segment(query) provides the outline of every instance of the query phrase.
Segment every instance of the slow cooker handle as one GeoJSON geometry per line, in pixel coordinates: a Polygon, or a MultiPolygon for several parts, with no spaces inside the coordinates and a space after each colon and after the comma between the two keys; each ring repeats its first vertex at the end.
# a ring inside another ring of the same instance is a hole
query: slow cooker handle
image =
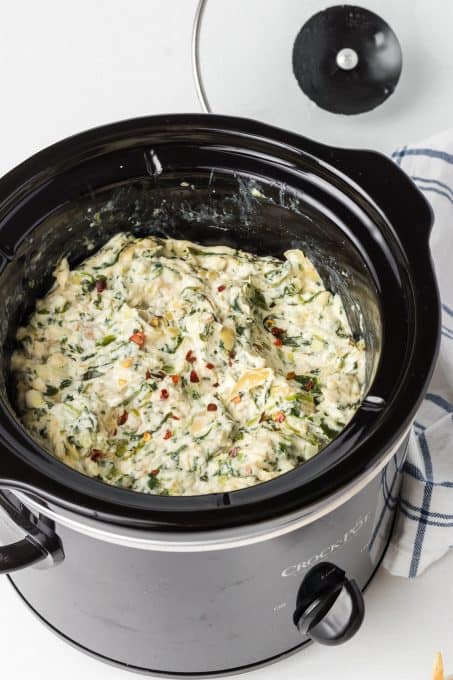
{"type": "Polygon", "coordinates": [[[41,562],[43,567],[55,565],[63,560],[64,555],[60,539],[55,533],[53,522],[43,516],[35,517],[11,491],[0,491],[0,531],[3,525],[15,532],[25,533],[25,537],[15,542],[0,547],[0,574],[7,574],[41,562]]]}
{"type": "Polygon", "coordinates": [[[341,149],[310,142],[314,145],[309,151],[350,178],[371,197],[397,231],[400,238],[409,244],[414,243],[414,237],[418,236],[424,240],[428,240],[434,220],[432,210],[429,203],[408,175],[393,161],[383,154],[373,151],[357,149],[341,149]]]}
{"type": "Polygon", "coordinates": [[[38,543],[35,543],[31,537],[27,537],[17,542],[6,546],[0,547],[0,574],[7,574],[35,564],[45,559],[48,554],[38,543]]]}

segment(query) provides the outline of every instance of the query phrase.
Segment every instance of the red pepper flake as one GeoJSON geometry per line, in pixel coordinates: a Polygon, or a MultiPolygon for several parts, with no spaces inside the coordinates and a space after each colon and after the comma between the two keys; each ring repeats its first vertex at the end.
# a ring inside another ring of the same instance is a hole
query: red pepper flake
{"type": "Polygon", "coordinates": [[[284,422],[286,418],[284,413],[280,411],[279,411],[274,415],[273,420],[276,422],[280,423],[284,422]]]}
{"type": "Polygon", "coordinates": [[[154,476],[158,475],[159,471],[159,469],[153,469],[149,474],[153,476],[154,476]]]}
{"type": "Polygon", "coordinates": [[[274,340],[274,345],[278,346],[276,347],[281,347],[283,344],[282,338],[278,337],[274,340]]]}
{"type": "Polygon", "coordinates": [[[293,371],[286,373],[286,379],[289,380],[294,380],[296,376],[296,373],[293,371]]]}
{"type": "Polygon", "coordinates": [[[233,458],[237,457],[239,451],[238,447],[234,447],[230,449],[228,454],[229,456],[229,457],[233,458]]]}
{"type": "Polygon", "coordinates": [[[194,370],[193,369],[190,373],[190,382],[193,383],[197,383],[199,382],[199,378],[197,372],[194,370]]]}
{"type": "Polygon", "coordinates": [[[170,439],[173,436],[173,432],[170,430],[166,430],[165,435],[164,433],[163,439],[166,440],[170,439]]]}
{"type": "Polygon", "coordinates": [[[100,449],[93,448],[92,450],[91,448],[90,459],[95,462],[96,462],[102,458],[103,458],[104,454],[103,451],[99,450],[100,449]]]}
{"type": "Polygon", "coordinates": [[[213,363],[209,362],[207,363],[206,364],[206,368],[210,370],[214,369],[214,367],[215,367],[213,363]]]}
{"type": "Polygon", "coordinates": [[[180,376],[178,375],[171,375],[171,379],[174,385],[177,385],[180,379],[180,376]]]}
{"type": "Polygon", "coordinates": [[[122,414],[117,418],[117,423],[119,426],[123,425],[127,422],[128,418],[128,414],[127,410],[124,410],[122,414]]]}
{"type": "Polygon", "coordinates": [[[207,406],[207,410],[212,412],[217,411],[218,406],[214,403],[209,403],[207,406]]]}
{"type": "Polygon", "coordinates": [[[171,414],[171,418],[175,420],[180,420],[180,417],[174,414],[171,414]]]}
{"type": "Polygon", "coordinates": [[[231,367],[234,359],[236,356],[236,352],[233,350],[232,349],[229,353],[229,358],[228,363],[229,367],[231,367]]]}
{"type": "Polygon", "coordinates": [[[195,356],[193,356],[193,352],[194,351],[190,350],[186,353],[185,359],[190,363],[194,363],[197,360],[195,356]]]}
{"type": "Polygon", "coordinates": [[[100,278],[95,281],[95,286],[96,290],[98,293],[102,293],[107,287],[106,279],[104,278],[100,278]]]}
{"type": "Polygon", "coordinates": [[[285,331],[281,328],[275,326],[271,328],[271,333],[276,337],[277,337],[281,336],[284,332],[285,331]]]}
{"type": "Polygon", "coordinates": [[[310,379],[305,383],[305,384],[303,388],[305,391],[309,391],[313,389],[314,385],[314,381],[310,379]]]}
{"type": "Polygon", "coordinates": [[[217,288],[218,292],[223,292],[225,290],[226,286],[224,285],[219,285],[217,288]]]}
{"type": "Polygon", "coordinates": [[[168,399],[169,395],[169,393],[167,389],[163,388],[160,392],[160,396],[161,400],[165,400],[168,399]]]}
{"type": "Polygon", "coordinates": [[[147,370],[145,374],[145,377],[148,381],[152,376],[151,371],[149,370],[147,370]]]}
{"type": "Polygon", "coordinates": [[[143,346],[145,342],[146,336],[143,332],[137,331],[132,334],[129,339],[130,342],[134,342],[136,344],[140,347],[142,347],[143,346]]]}

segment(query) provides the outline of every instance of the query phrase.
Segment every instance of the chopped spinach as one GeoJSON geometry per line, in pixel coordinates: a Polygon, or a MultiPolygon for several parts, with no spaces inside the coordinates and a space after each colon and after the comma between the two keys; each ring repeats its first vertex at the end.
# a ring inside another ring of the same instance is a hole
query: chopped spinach
{"type": "Polygon", "coordinates": [[[249,298],[251,303],[256,307],[263,309],[267,309],[267,304],[264,295],[256,288],[250,285],[250,293],[249,298]]]}
{"type": "Polygon", "coordinates": [[[71,304],[69,301],[66,301],[62,307],[58,308],[55,309],[56,313],[60,313],[60,314],[64,313],[70,308],[71,304]]]}
{"type": "Polygon", "coordinates": [[[101,377],[103,374],[95,368],[90,368],[83,374],[81,378],[83,381],[90,380],[94,379],[95,378],[101,377]]]}
{"type": "Polygon", "coordinates": [[[339,434],[340,430],[329,427],[323,419],[320,425],[320,426],[320,427],[323,432],[329,439],[333,439],[334,438],[339,434]]]}
{"type": "Polygon", "coordinates": [[[148,480],[147,485],[150,490],[153,490],[157,488],[160,484],[160,482],[157,474],[151,474],[148,476],[148,480]]]}
{"type": "Polygon", "coordinates": [[[106,346],[116,340],[116,336],[114,335],[105,335],[102,340],[97,342],[96,343],[97,346],[106,346]]]}

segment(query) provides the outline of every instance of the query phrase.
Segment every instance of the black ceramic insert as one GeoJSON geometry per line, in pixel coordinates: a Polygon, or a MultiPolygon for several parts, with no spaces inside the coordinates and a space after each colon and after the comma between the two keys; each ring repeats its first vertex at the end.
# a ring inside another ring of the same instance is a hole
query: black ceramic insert
{"type": "Polygon", "coordinates": [[[322,499],[378,463],[409,427],[431,374],[438,341],[439,304],[428,244],[432,216],[427,203],[407,176],[389,159],[373,152],[344,150],[318,144],[302,137],[254,121],[218,116],[184,114],[136,119],[99,128],[71,137],[35,155],[0,180],[0,254],[4,253],[0,281],[3,299],[0,314],[0,483],[25,490],[82,514],[124,524],[191,530],[245,524],[299,509],[303,504],[322,499]],[[302,247],[312,257],[329,287],[343,296],[353,330],[365,335],[368,349],[368,379],[371,401],[365,403],[348,426],[324,451],[298,468],[271,481],[231,493],[189,497],[159,497],[116,488],[73,471],[40,448],[23,429],[14,412],[14,394],[7,375],[16,328],[50,284],[52,270],[63,253],[73,265],[87,256],[87,236],[99,246],[125,227],[135,233],[167,234],[208,244],[226,243],[259,253],[280,255],[289,247],[302,247]],[[261,198],[250,191],[259,186],[261,198]]]}
{"type": "Polygon", "coordinates": [[[304,93],[321,108],[337,114],[357,114],[372,110],[383,103],[394,91],[400,77],[402,68],[402,51],[397,37],[389,25],[378,15],[361,7],[349,5],[339,5],[331,7],[312,16],[304,25],[296,37],[292,57],[294,75],[304,93]]]}

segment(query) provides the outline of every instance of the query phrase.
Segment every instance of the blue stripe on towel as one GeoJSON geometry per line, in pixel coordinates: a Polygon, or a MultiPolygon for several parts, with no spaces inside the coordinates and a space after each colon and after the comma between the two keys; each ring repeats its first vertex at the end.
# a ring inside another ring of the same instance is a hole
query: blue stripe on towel
{"type": "Polygon", "coordinates": [[[442,196],[446,198],[449,202],[453,204],[453,199],[449,194],[444,191],[443,190],[428,186],[423,185],[418,182],[417,183],[418,186],[422,191],[427,192],[432,192],[442,196]]]}
{"type": "MultiPolygon", "coordinates": [[[[419,517],[407,511],[404,507],[400,506],[400,511],[408,518],[417,522],[424,527],[428,526],[432,526],[446,528],[453,527],[453,522],[440,522],[428,519],[424,517],[419,517]]],[[[414,575],[410,572],[409,576],[412,577],[416,576],[416,572],[414,575]]],[[[412,564],[411,567],[412,570],[412,564]]]]}
{"type": "Polygon", "coordinates": [[[444,398],[439,395],[432,393],[427,393],[425,397],[426,400],[438,406],[444,410],[448,413],[453,413],[453,404],[448,401],[444,398]]]}
{"type": "Polygon", "coordinates": [[[424,482],[425,478],[419,468],[414,464],[407,461],[406,460],[404,467],[404,472],[408,474],[418,480],[424,482]]]}
{"type": "Polygon", "coordinates": [[[397,151],[392,154],[392,158],[395,160],[398,165],[401,165],[402,160],[405,155],[407,148],[407,146],[405,146],[401,149],[397,151]]]}
{"type": "Polygon", "coordinates": [[[412,180],[416,182],[420,182],[437,186],[441,188],[451,195],[453,199],[453,190],[450,186],[445,183],[438,180],[427,178],[416,176],[411,176],[412,180]]]}
{"type": "Polygon", "coordinates": [[[416,148],[406,149],[404,146],[403,149],[397,151],[392,154],[392,158],[396,159],[401,158],[405,156],[424,156],[442,160],[450,164],[453,164],[453,155],[439,150],[428,148],[416,148]]]}
{"type": "Polygon", "coordinates": [[[408,474],[418,481],[425,483],[427,481],[432,482],[434,487],[447,488],[453,488],[453,481],[434,482],[432,478],[427,480],[419,468],[414,464],[406,461],[404,468],[404,473],[408,474]]]}
{"type": "Polygon", "coordinates": [[[453,520],[453,514],[448,514],[433,512],[427,512],[422,508],[415,506],[405,499],[401,497],[399,502],[405,505],[408,509],[430,518],[438,520],[453,520]]]}
{"type": "MultiPolygon", "coordinates": [[[[417,574],[418,568],[421,556],[426,529],[426,523],[420,519],[417,530],[409,573],[409,577],[414,578],[417,574]]],[[[421,451],[425,467],[426,479],[432,479],[432,463],[428,444],[424,432],[419,437],[421,451]]],[[[433,486],[432,482],[427,481],[425,487],[423,497],[422,507],[425,512],[429,512],[432,495],[433,486]]]]}

